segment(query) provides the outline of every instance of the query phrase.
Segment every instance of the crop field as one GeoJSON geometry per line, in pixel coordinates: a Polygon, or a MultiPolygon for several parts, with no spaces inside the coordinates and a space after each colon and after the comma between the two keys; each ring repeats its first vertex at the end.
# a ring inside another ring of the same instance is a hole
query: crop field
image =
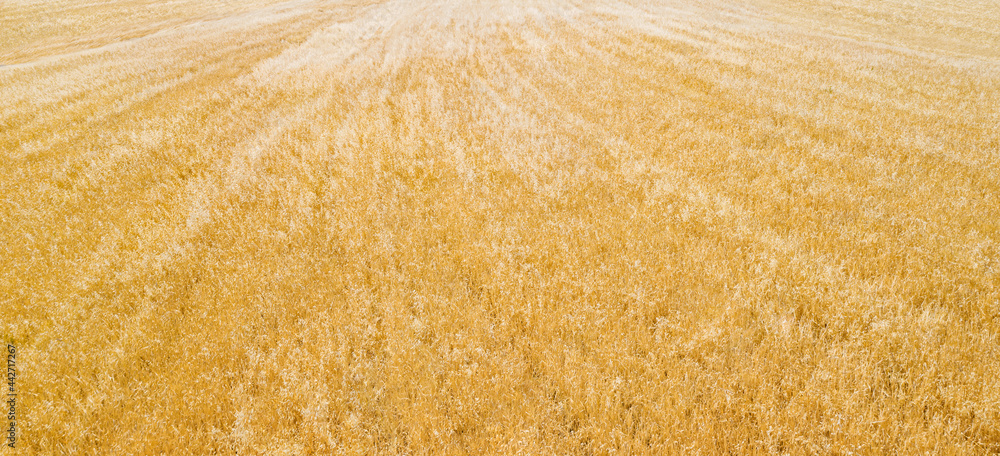
{"type": "Polygon", "coordinates": [[[3,455],[614,454],[992,454],[1000,452],[1000,4],[992,0],[388,0],[384,1],[6,0],[0,8],[0,338],[16,352],[16,403],[3,427],[3,455]],[[10,449],[8,425],[15,414],[16,446],[10,449]]]}

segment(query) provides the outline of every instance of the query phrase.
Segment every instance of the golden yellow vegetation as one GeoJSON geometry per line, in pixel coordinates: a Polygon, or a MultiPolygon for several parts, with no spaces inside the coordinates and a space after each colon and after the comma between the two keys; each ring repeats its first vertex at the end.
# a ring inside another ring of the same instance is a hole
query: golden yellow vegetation
{"type": "Polygon", "coordinates": [[[128,0],[109,2],[12,0],[0,4],[0,335],[18,348],[18,449],[11,454],[981,454],[1000,452],[1000,6],[993,1],[761,0],[679,0],[243,1],[219,2],[128,0]]]}

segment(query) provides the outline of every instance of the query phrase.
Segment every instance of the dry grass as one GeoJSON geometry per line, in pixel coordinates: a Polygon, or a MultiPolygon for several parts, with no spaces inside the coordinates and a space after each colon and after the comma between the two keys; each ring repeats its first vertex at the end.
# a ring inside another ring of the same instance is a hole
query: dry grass
{"type": "Polygon", "coordinates": [[[611,454],[889,453],[979,454],[1000,452],[1000,25],[1000,5],[986,0],[935,2],[840,0],[679,1],[544,0],[209,2],[50,2],[16,0],[0,5],[0,260],[1,336],[19,346],[19,454],[611,454]]]}

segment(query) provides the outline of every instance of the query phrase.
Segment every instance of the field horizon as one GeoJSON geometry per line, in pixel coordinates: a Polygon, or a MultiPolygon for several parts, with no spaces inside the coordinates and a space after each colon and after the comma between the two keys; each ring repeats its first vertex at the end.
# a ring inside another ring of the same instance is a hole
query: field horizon
{"type": "Polygon", "coordinates": [[[997,454],[1000,442],[1000,4],[984,0],[730,0],[177,1],[11,0],[0,5],[0,336],[16,353],[16,411],[16,445],[3,454],[997,454]]]}

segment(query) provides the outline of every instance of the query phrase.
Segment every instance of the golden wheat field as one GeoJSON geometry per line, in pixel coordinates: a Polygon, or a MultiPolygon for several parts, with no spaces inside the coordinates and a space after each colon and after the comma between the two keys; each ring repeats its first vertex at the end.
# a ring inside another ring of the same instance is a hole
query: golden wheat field
{"type": "Polygon", "coordinates": [[[7,0],[0,5],[0,334],[11,351],[5,381],[4,455],[620,454],[987,454],[1000,452],[1000,4],[990,0],[387,0],[383,1],[7,0]]]}

